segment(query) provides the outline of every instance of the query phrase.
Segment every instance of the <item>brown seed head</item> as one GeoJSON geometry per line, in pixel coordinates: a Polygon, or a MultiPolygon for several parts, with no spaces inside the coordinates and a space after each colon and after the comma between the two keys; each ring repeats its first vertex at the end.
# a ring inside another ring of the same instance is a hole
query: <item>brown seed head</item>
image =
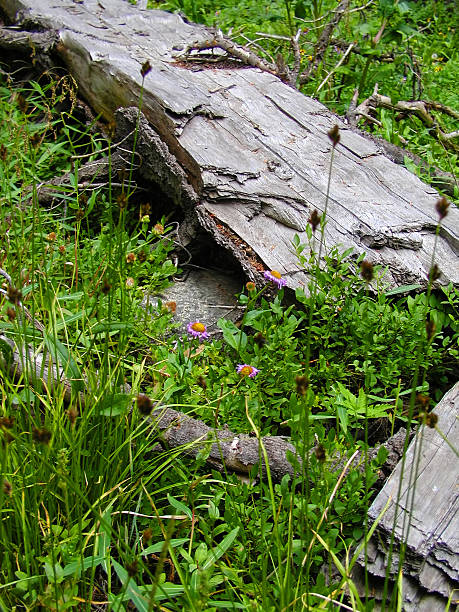
{"type": "Polygon", "coordinates": [[[78,416],[78,411],[76,407],[70,407],[66,412],[67,416],[72,427],[75,425],[76,420],[78,416]]]}
{"type": "Polygon", "coordinates": [[[3,484],[3,492],[6,496],[11,497],[12,493],[12,487],[11,483],[8,480],[4,479],[3,484]]]}
{"type": "Polygon", "coordinates": [[[435,333],[435,328],[436,328],[435,324],[433,320],[427,320],[425,325],[427,338],[429,340],[431,340],[435,333]]]}
{"type": "Polygon", "coordinates": [[[142,64],[141,71],[140,71],[142,78],[145,78],[148,73],[152,70],[152,67],[149,61],[148,60],[142,64]]]}
{"type": "Polygon", "coordinates": [[[137,560],[133,560],[132,562],[127,564],[126,566],[126,570],[128,574],[128,576],[133,577],[137,575],[139,569],[139,565],[137,560]]]}
{"type": "Polygon", "coordinates": [[[148,527],[148,528],[145,529],[142,534],[142,540],[144,545],[148,544],[148,542],[152,539],[153,533],[152,529],[148,527]]]}
{"type": "Polygon", "coordinates": [[[325,461],[326,457],[326,452],[324,446],[320,443],[314,448],[314,453],[318,461],[323,462],[325,461]]]}
{"type": "Polygon", "coordinates": [[[441,272],[437,264],[435,264],[430,268],[429,273],[429,282],[434,282],[440,278],[441,276],[441,272]]]}
{"type": "Polygon", "coordinates": [[[28,107],[28,103],[26,99],[20,94],[18,94],[16,98],[19,109],[25,114],[27,111],[28,107]]]}
{"type": "Polygon", "coordinates": [[[2,162],[6,162],[8,154],[8,151],[5,145],[1,143],[0,148],[0,159],[2,162]]]}
{"type": "Polygon", "coordinates": [[[4,416],[5,417],[0,417],[0,426],[1,428],[10,429],[14,426],[15,419],[14,417],[10,417],[4,416]]]}
{"type": "Polygon", "coordinates": [[[40,144],[41,140],[41,135],[37,132],[35,132],[30,138],[30,142],[33,148],[34,147],[35,148],[40,144]]]}
{"type": "Polygon", "coordinates": [[[55,240],[57,236],[55,232],[51,232],[46,236],[47,241],[51,242],[55,241],[55,240]]]}
{"type": "Polygon", "coordinates": [[[202,375],[200,375],[197,380],[197,384],[204,390],[208,389],[207,388],[207,383],[205,379],[202,375]]]}
{"type": "Polygon", "coordinates": [[[423,410],[427,410],[430,404],[430,398],[429,396],[425,394],[417,393],[416,396],[416,405],[423,410]]]}
{"type": "Polygon", "coordinates": [[[125,193],[121,193],[117,196],[116,200],[120,210],[124,210],[127,206],[128,199],[125,193]]]}
{"type": "Polygon", "coordinates": [[[265,336],[264,336],[262,332],[257,332],[254,336],[254,341],[258,346],[260,348],[264,347],[267,341],[265,336]]]}
{"type": "Polygon", "coordinates": [[[104,280],[101,289],[102,294],[106,295],[110,292],[111,288],[111,285],[106,277],[104,280]]]}
{"type": "Polygon", "coordinates": [[[10,285],[7,290],[7,295],[10,302],[14,304],[19,304],[22,298],[22,294],[21,291],[10,285]]]}
{"type": "Polygon", "coordinates": [[[333,147],[336,147],[340,140],[340,134],[338,125],[334,125],[334,127],[329,130],[327,134],[332,143],[333,147]]]}
{"type": "Polygon", "coordinates": [[[61,254],[65,254],[66,250],[64,245],[60,245],[58,249],[59,253],[61,254]]]}
{"type": "Polygon", "coordinates": [[[372,281],[374,276],[374,267],[372,263],[366,260],[363,260],[360,265],[360,274],[363,279],[368,283],[372,281]]]}
{"type": "Polygon", "coordinates": [[[116,130],[116,124],[115,120],[113,120],[109,122],[106,127],[106,131],[108,139],[111,140],[114,138],[116,130]]]}
{"type": "Polygon", "coordinates": [[[141,414],[146,416],[150,414],[153,408],[153,403],[152,401],[147,395],[143,394],[139,394],[136,399],[137,408],[141,414]]]}
{"type": "Polygon", "coordinates": [[[155,224],[153,228],[152,233],[156,235],[162,235],[164,232],[164,227],[162,224],[158,223],[156,224],[155,224]]]}
{"type": "Polygon", "coordinates": [[[302,375],[297,375],[295,379],[296,385],[296,391],[298,395],[302,395],[302,396],[306,395],[309,384],[307,377],[302,375]]]}
{"type": "Polygon", "coordinates": [[[449,206],[451,204],[445,199],[447,198],[443,197],[437,201],[435,205],[436,210],[439,216],[440,222],[447,215],[449,206]]]}
{"type": "Polygon", "coordinates": [[[17,314],[15,309],[10,307],[8,307],[7,312],[7,316],[9,321],[12,322],[16,319],[17,314]]]}
{"type": "Polygon", "coordinates": [[[132,252],[131,252],[127,254],[126,259],[126,263],[128,264],[132,264],[136,259],[136,255],[132,252]]]}
{"type": "Polygon", "coordinates": [[[79,222],[84,218],[85,213],[83,209],[82,208],[78,208],[75,214],[76,221],[79,222]]]}
{"type": "Polygon", "coordinates": [[[35,426],[32,430],[32,437],[35,442],[43,444],[48,445],[51,439],[52,435],[50,431],[49,431],[45,428],[35,428],[35,426]]]}
{"type": "Polygon", "coordinates": [[[425,414],[424,421],[426,425],[430,428],[435,428],[438,422],[438,415],[432,412],[431,413],[425,414]]]}
{"type": "Polygon", "coordinates": [[[151,204],[148,202],[140,204],[139,218],[142,219],[145,215],[149,215],[151,212],[151,204]]]}
{"type": "Polygon", "coordinates": [[[314,209],[311,214],[308,220],[308,222],[311,226],[313,230],[314,233],[321,221],[321,217],[317,210],[315,209],[314,209]]]}
{"type": "Polygon", "coordinates": [[[138,259],[139,263],[143,263],[145,262],[147,258],[147,252],[146,254],[145,250],[141,250],[138,255],[138,259]]]}
{"type": "Polygon", "coordinates": [[[176,312],[177,306],[176,302],[174,301],[169,301],[165,303],[165,306],[166,310],[173,314],[176,312]]]}

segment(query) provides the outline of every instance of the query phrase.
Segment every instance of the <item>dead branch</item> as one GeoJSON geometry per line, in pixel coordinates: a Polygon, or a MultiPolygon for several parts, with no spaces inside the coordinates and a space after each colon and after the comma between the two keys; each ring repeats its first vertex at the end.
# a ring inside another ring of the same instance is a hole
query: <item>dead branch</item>
{"type": "Polygon", "coordinates": [[[459,151],[459,143],[454,142],[459,138],[459,132],[455,131],[447,133],[443,130],[435,116],[429,111],[434,110],[445,114],[459,120],[459,112],[445,105],[436,102],[422,101],[400,101],[393,103],[390,97],[377,93],[377,84],[374,93],[368,98],[358,105],[352,116],[352,122],[358,121],[358,117],[374,119],[373,115],[377,108],[384,108],[400,112],[404,115],[414,115],[428,128],[430,132],[435,134],[438,140],[443,144],[446,149],[456,152],[459,151]]]}
{"type": "MultiPolygon", "coordinates": [[[[196,41],[189,45],[182,51],[176,55],[177,58],[189,61],[203,60],[203,55],[199,52],[214,49],[220,49],[226,52],[227,56],[238,60],[246,65],[258,68],[261,70],[278,76],[278,69],[276,65],[261,58],[244,46],[236,44],[229,38],[225,36],[219,31],[211,38],[200,41],[196,41]]],[[[208,57],[204,56],[207,61],[208,57]]]]}
{"type": "Polygon", "coordinates": [[[312,79],[319,65],[323,61],[326,50],[329,46],[331,36],[334,30],[348,9],[349,8],[350,0],[341,0],[341,2],[333,13],[331,20],[325,26],[315,46],[314,57],[312,61],[299,77],[298,81],[300,85],[303,85],[312,79]]]}

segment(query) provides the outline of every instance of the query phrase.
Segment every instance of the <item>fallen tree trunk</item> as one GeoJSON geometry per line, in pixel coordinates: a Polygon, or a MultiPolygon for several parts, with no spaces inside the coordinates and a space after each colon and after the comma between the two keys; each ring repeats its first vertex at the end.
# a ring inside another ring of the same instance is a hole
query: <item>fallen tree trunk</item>
{"type": "Polygon", "coordinates": [[[435,408],[439,425],[434,429],[422,427],[409,446],[404,463],[400,462],[369,509],[369,520],[374,523],[389,501],[389,505],[368,544],[367,560],[360,559],[361,571],[354,574],[354,579],[360,583],[361,593],[365,592],[364,568],[371,574],[372,596],[381,601],[383,597],[385,575],[389,572],[389,598],[397,579],[400,564],[404,569],[399,585],[403,601],[403,609],[409,612],[443,612],[451,595],[453,602],[458,603],[457,591],[459,583],[459,499],[458,492],[459,456],[457,446],[459,438],[459,383],[455,384],[435,408]],[[405,545],[406,549],[403,560],[399,557],[405,545]]]}
{"type": "MultiPolygon", "coordinates": [[[[184,235],[189,242],[203,226],[217,242],[234,255],[250,279],[260,281],[264,269],[275,269],[284,274],[291,289],[307,286],[308,274],[299,265],[291,245],[295,233],[307,244],[305,229],[312,210],[324,211],[331,145],[326,134],[337,123],[342,138],[336,149],[325,233],[326,246],[352,247],[356,255],[365,252],[368,258],[387,269],[385,280],[390,288],[413,283],[425,286],[434,250],[442,272],[439,282],[459,285],[457,254],[459,247],[459,210],[452,209],[442,223],[439,240],[434,240],[438,217],[434,209],[438,194],[403,168],[390,161],[378,145],[348,127],[321,104],[306,97],[270,73],[235,62],[199,64],[183,61],[182,52],[196,41],[209,39],[210,33],[204,27],[186,23],[177,15],[140,9],[123,0],[86,0],[76,3],[54,3],[44,0],[0,0],[0,6],[12,22],[26,31],[47,31],[59,40],[48,55],[65,64],[85,98],[95,111],[111,121],[120,107],[137,107],[142,84],[144,88],[138,150],[142,158],[139,175],[160,185],[172,202],[185,209],[184,235]],[[146,59],[152,66],[143,83],[140,71],[146,59]]],[[[125,113],[126,135],[135,126],[134,111],[125,113]]],[[[48,41],[41,46],[41,54],[47,49],[48,41]]]]}

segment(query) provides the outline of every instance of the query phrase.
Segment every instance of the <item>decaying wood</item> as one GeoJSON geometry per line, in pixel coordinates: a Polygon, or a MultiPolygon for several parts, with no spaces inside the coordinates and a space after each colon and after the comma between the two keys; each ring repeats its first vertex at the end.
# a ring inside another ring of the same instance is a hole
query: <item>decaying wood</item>
{"type": "Polygon", "coordinates": [[[401,544],[406,541],[406,554],[403,566],[403,587],[404,610],[420,612],[443,612],[450,594],[456,589],[454,601],[458,602],[459,571],[459,460],[457,444],[459,439],[459,383],[456,384],[434,409],[439,418],[437,429],[421,428],[409,447],[404,464],[399,464],[369,509],[369,519],[374,522],[390,499],[389,506],[378,525],[375,534],[369,543],[366,567],[373,577],[371,595],[381,598],[386,570],[389,565],[390,540],[393,534],[394,542],[391,556],[390,573],[391,579],[395,579],[398,569],[401,544]]]}
{"type": "MultiPolygon", "coordinates": [[[[178,61],[176,55],[194,41],[206,41],[212,36],[206,28],[184,22],[178,15],[140,9],[123,0],[52,3],[46,0],[0,0],[0,6],[15,25],[55,33],[59,40],[53,52],[59,63],[64,64],[78,83],[80,93],[93,109],[110,121],[120,107],[137,107],[142,83],[140,68],[149,59],[153,70],[145,77],[142,109],[145,119],[142,123],[143,141],[156,138],[149,150],[139,150],[145,160],[138,172],[149,180],[168,181],[174,189],[172,200],[186,211],[188,239],[193,239],[193,227],[204,227],[217,242],[233,253],[251,280],[261,281],[263,269],[275,269],[286,275],[289,288],[307,287],[308,273],[299,266],[291,244],[295,233],[307,244],[305,229],[312,210],[324,211],[331,145],[326,134],[337,123],[342,139],[336,150],[325,234],[326,247],[354,248],[355,255],[365,252],[367,258],[387,269],[385,281],[389,287],[415,283],[425,286],[431,264],[438,218],[434,207],[439,195],[403,168],[389,161],[379,146],[348,127],[321,104],[306,97],[271,74],[255,68],[238,68],[204,64],[197,67],[178,61]],[[179,171],[178,180],[170,175],[179,171]],[[158,162],[151,166],[149,158],[158,162]]],[[[443,274],[438,282],[459,285],[457,255],[459,248],[459,210],[452,208],[443,222],[435,254],[443,274]]]]}

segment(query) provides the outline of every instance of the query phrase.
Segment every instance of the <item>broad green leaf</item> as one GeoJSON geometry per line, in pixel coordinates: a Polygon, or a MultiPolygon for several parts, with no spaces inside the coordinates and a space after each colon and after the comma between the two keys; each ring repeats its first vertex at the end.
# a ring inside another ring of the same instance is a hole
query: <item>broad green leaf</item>
{"type": "Polygon", "coordinates": [[[80,576],[81,570],[85,571],[89,568],[96,567],[104,560],[104,556],[89,556],[91,557],[84,558],[82,563],[81,558],[64,566],[63,571],[63,576],[75,575],[80,576]]]}
{"type": "Polygon", "coordinates": [[[133,578],[129,576],[126,570],[116,561],[112,559],[112,565],[123,587],[127,584],[126,592],[123,599],[128,599],[132,601],[136,607],[137,612],[148,612],[149,603],[148,601],[148,597],[144,595],[133,578]]]}
{"type": "Polygon", "coordinates": [[[340,424],[345,434],[347,432],[348,418],[348,414],[346,408],[346,407],[341,404],[337,404],[337,412],[340,424]]]}
{"type": "Polygon", "coordinates": [[[63,369],[64,375],[70,379],[70,383],[73,391],[78,392],[83,390],[83,384],[82,375],[77,364],[65,345],[45,331],[43,334],[44,341],[55,363],[59,365],[63,369]]]}
{"type": "Polygon", "coordinates": [[[211,550],[205,562],[202,567],[203,570],[209,569],[231,546],[236,538],[239,532],[240,527],[236,527],[223,539],[224,540],[211,550]]]}
{"type": "Polygon", "coordinates": [[[192,517],[192,512],[186,505],[181,502],[177,500],[169,494],[167,494],[167,496],[168,500],[172,507],[173,507],[180,512],[184,513],[191,521],[192,517]]]}
{"type": "Polygon", "coordinates": [[[94,326],[91,331],[94,335],[108,332],[124,330],[130,330],[134,327],[132,323],[122,322],[107,322],[105,323],[99,323],[94,326]]]}
{"type": "Polygon", "coordinates": [[[129,410],[132,402],[132,398],[129,394],[117,393],[115,394],[111,394],[104,397],[102,399],[97,407],[97,414],[101,416],[115,417],[126,414],[129,410]]]}
{"type": "MultiPolygon", "coordinates": [[[[141,552],[141,555],[144,556],[151,554],[155,554],[161,552],[162,548],[163,548],[164,542],[158,542],[150,546],[145,549],[141,552]]],[[[176,547],[181,546],[189,542],[189,538],[181,538],[177,539],[171,539],[168,544],[171,547],[176,547]]]]}

